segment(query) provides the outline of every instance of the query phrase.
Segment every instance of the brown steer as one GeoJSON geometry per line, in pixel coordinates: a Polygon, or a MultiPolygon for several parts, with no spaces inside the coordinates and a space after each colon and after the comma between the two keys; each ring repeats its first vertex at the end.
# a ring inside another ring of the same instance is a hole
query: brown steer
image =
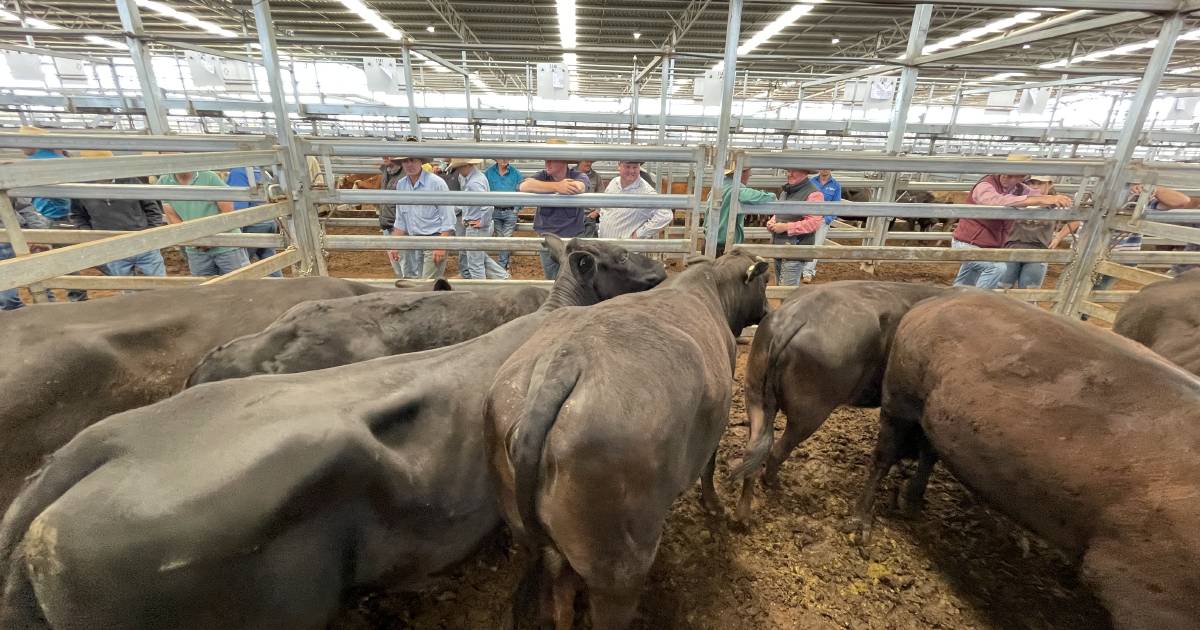
{"type": "Polygon", "coordinates": [[[868,483],[858,505],[857,517],[869,526],[873,498],[884,474],[913,446],[921,453],[921,466],[904,493],[910,505],[919,504],[933,461],[940,457],[957,478],[995,507],[1059,547],[1081,557],[1082,573],[1121,629],[1170,630],[1200,627],[1200,380],[1136,344],[1105,331],[1062,318],[1003,296],[973,290],[952,292],[914,306],[897,329],[884,381],[880,433],[868,483]]]}
{"type": "Polygon", "coordinates": [[[1120,311],[1113,326],[1114,332],[1139,342],[1171,361],[1196,375],[1200,375],[1200,270],[1194,270],[1183,274],[1171,281],[1158,283],[1147,286],[1129,300],[1120,311]]]}

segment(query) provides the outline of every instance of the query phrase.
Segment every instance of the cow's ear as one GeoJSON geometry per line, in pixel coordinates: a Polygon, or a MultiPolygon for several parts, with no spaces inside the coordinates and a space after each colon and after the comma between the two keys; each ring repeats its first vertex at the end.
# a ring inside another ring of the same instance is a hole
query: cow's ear
{"type": "Polygon", "coordinates": [[[453,289],[451,284],[444,278],[439,278],[432,284],[432,291],[452,291],[453,289]]]}
{"type": "Polygon", "coordinates": [[[594,276],[596,264],[595,258],[590,253],[582,251],[578,251],[570,254],[568,261],[569,266],[578,280],[589,283],[594,276]]]}
{"type": "Polygon", "coordinates": [[[545,247],[549,250],[552,258],[561,265],[566,259],[565,245],[561,238],[556,235],[547,233],[543,235],[545,247]]]}
{"type": "Polygon", "coordinates": [[[745,281],[748,284],[752,282],[757,278],[765,273],[769,267],[768,263],[763,260],[758,260],[753,265],[748,268],[745,281]]]}

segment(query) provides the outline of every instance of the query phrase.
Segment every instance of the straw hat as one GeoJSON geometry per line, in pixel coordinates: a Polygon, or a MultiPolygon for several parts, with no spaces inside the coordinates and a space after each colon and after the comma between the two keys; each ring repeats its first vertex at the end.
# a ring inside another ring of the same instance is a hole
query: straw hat
{"type": "Polygon", "coordinates": [[[26,125],[22,125],[19,130],[20,135],[44,135],[48,133],[47,130],[37,127],[26,125]]]}
{"type": "Polygon", "coordinates": [[[93,158],[114,157],[113,152],[106,150],[81,150],[76,152],[79,157],[88,158],[93,158]]]}
{"type": "Polygon", "coordinates": [[[1050,176],[1031,176],[1026,179],[1030,181],[1049,183],[1055,183],[1055,179],[1050,176]]]}
{"type": "Polygon", "coordinates": [[[563,145],[568,143],[564,140],[560,138],[551,138],[546,141],[547,144],[563,145]]]}
{"type": "Polygon", "coordinates": [[[452,158],[449,163],[448,169],[453,170],[467,164],[478,166],[483,163],[483,159],[469,158],[452,158]]]}
{"type": "MultiPolygon", "coordinates": [[[[1016,153],[1012,153],[1007,156],[1006,161],[1011,162],[1032,162],[1032,158],[1028,154],[1016,153]]],[[[1027,175],[1029,170],[1024,170],[1016,172],[1009,170],[1007,174],[1014,175],[1027,175]]]]}

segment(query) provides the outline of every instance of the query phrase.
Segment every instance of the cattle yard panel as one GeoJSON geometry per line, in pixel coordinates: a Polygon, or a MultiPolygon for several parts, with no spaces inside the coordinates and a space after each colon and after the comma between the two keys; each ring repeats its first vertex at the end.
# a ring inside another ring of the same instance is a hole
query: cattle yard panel
{"type": "MultiPolygon", "coordinates": [[[[727,228],[731,234],[738,216],[750,214],[833,214],[850,217],[873,217],[1017,219],[1056,221],[1099,221],[1109,228],[1097,237],[1106,239],[1115,231],[1129,231],[1185,243],[1200,242],[1200,229],[1176,224],[1195,220],[1197,212],[1141,211],[1149,194],[1144,192],[1138,209],[1132,217],[1099,207],[1062,209],[993,207],[956,204],[857,203],[835,202],[816,203],[785,201],[751,205],[738,201],[739,178],[734,176],[731,196],[733,200],[727,228]]],[[[1069,250],[1050,250],[842,245],[835,246],[738,244],[734,247],[751,254],[791,260],[821,260],[955,262],[971,261],[1042,262],[1067,265],[1067,279],[1077,274],[1089,277],[1102,269],[1093,264],[1087,271],[1080,269],[1079,247],[1069,250]]],[[[791,152],[743,151],[735,156],[734,168],[739,174],[742,168],[828,168],[834,170],[866,170],[893,173],[947,173],[975,175],[1011,170],[1015,163],[1004,158],[945,158],[918,156],[865,156],[831,152],[791,152]]],[[[1022,171],[1080,178],[1086,183],[1077,188],[1077,203],[1090,183],[1114,172],[1127,182],[1131,174],[1150,175],[1140,164],[1132,169],[1120,169],[1114,161],[1074,160],[1035,160],[1020,163],[1022,171]]],[[[1200,252],[1116,252],[1098,259],[1127,264],[1171,264],[1200,262],[1200,252]]],[[[1200,180],[1200,168],[1172,164],[1169,172],[1173,181],[1200,180]]],[[[911,240],[946,240],[950,234],[909,235],[911,240]]],[[[1065,298],[1061,287],[1052,299],[1041,293],[1037,301],[1052,301],[1059,305],[1065,298]]],[[[867,230],[854,230],[852,236],[867,241],[871,236],[867,230]]],[[[832,230],[827,239],[845,235],[846,231],[832,230]]],[[[1087,309],[1112,312],[1094,303],[1087,309]]],[[[1110,293],[1105,301],[1114,301],[1110,293]]]]}
{"type": "MultiPolygon", "coordinates": [[[[684,239],[613,239],[609,241],[633,251],[685,255],[694,251],[701,195],[693,177],[693,187],[689,194],[656,194],[648,195],[592,193],[577,195],[556,195],[510,192],[474,192],[452,191],[431,193],[389,190],[346,190],[330,189],[312,197],[319,204],[404,204],[484,205],[508,207],[558,207],[603,208],[610,207],[683,209],[688,213],[690,231],[684,239]]],[[[334,157],[379,157],[397,155],[425,158],[556,159],[574,161],[583,155],[597,160],[677,163],[689,165],[693,173],[704,172],[706,152],[704,148],[622,145],[598,145],[527,143],[397,142],[304,139],[299,141],[299,150],[324,162],[334,157]]],[[[474,251],[502,251],[534,253],[542,250],[542,239],[475,237],[434,237],[379,235],[324,235],[321,246],[328,250],[364,249],[391,250],[464,249],[474,251]]]]}
{"type": "MultiPolygon", "coordinates": [[[[16,258],[0,262],[0,287],[7,289],[20,286],[57,288],[89,281],[77,276],[65,281],[62,275],[148,251],[183,243],[200,246],[287,247],[290,239],[287,235],[226,233],[231,229],[273,219],[280,220],[293,215],[293,201],[282,197],[279,187],[259,184],[236,188],[80,183],[189,171],[276,166],[282,163],[282,154],[270,137],[199,137],[123,136],[111,134],[52,134],[33,136],[0,133],[0,148],[99,149],[113,151],[162,151],[166,154],[19,161],[0,165],[0,218],[5,228],[0,240],[12,243],[16,258]],[[72,199],[125,199],[247,201],[263,204],[237,212],[135,232],[51,230],[22,230],[11,204],[10,197],[48,197],[72,199]],[[29,242],[73,246],[31,254],[29,242]]],[[[125,277],[104,279],[105,288],[148,288],[204,281],[204,277],[191,280],[125,277]]],[[[296,262],[297,250],[293,248],[238,272],[235,278],[262,275],[296,262]]],[[[38,301],[40,291],[33,290],[33,298],[38,301]]]]}

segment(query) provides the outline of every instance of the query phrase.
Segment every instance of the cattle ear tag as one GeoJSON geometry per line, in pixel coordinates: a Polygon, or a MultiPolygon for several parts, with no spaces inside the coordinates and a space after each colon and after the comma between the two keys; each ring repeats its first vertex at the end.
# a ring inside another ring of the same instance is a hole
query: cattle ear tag
{"type": "Polygon", "coordinates": [[[760,259],[748,268],[746,276],[746,283],[750,282],[759,275],[765,272],[768,266],[766,262],[760,259]]]}

